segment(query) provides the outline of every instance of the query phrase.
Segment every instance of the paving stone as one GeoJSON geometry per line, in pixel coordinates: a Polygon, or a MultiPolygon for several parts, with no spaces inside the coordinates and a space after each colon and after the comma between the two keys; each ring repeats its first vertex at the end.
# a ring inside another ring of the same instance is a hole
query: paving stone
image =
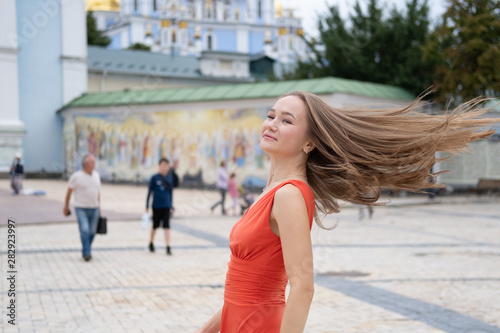
{"type": "MultiPolygon", "coordinates": [[[[500,197],[461,197],[442,198],[431,203],[424,197],[394,199],[387,207],[376,207],[372,220],[359,221],[356,209],[347,204],[340,214],[326,218],[325,223],[331,225],[340,222],[334,231],[325,231],[314,226],[311,234],[314,255],[316,279],[315,293],[305,332],[433,333],[444,332],[460,333],[455,327],[462,327],[464,332],[500,332],[500,197]]],[[[173,257],[163,254],[165,244],[161,234],[156,237],[157,252],[152,254],[147,249],[149,231],[142,229],[139,219],[110,219],[110,233],[104,236],[97,235],[93,247],[93,260],[85,263],[81,257],[81,247],[76,223],[62,220],[42,224],[26,223],[17,229],[19,266],[17,284],[18,326],[9,328],[2,311],[2,332],[193,332],[222,306],[223,287],[229,254],[227,239],[236,217],[209,216],[209,202],[218,198],[215,192],[176,190],[175,205],[180,207],[172,221],[173,257]],[[189,210],[193,195],[202,198],[202,207],[189,210]]],[[[141,217],[145,195],[138,187],[104,184],[106,210],[141,217]]],[[[47,189],[47,198],[29,198],[31,219],[39,204],[60,208],[66,184],[60,181],[27,181],[25,185],[47,189]]],[[[4,244],[6,228],[0,222],[0,244],[4,244]]],[[[1,266],[4,273],[6,249],[0,248],[1,266]]],[[[0,200],[4,199],[6,183],[0,180],[0,200]]],[[[14,213],[23,221],[23,210],[16,208],[14,213]]],[[[7,281],[1,281],[3,302],[7,281]]],[[[47,215],[38,222],[47,222],[51,215],[47,215]]],[[[26,200],[20,195],[8,200],[26,200]]],[[[6,208],[2,205],[0,212],[5,216],[6,208]]]]}

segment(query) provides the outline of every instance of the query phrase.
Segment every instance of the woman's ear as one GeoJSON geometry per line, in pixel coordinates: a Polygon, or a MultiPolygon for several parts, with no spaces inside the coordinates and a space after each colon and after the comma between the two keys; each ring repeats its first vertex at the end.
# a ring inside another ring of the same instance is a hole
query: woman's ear
{"type": "Polygon", "coordinates": [[[313,145],[311,142],[308,142],[305,146],[303,150],[306,154],[310,153],[311,151],[315,149],[314,143],[313,145]]]}

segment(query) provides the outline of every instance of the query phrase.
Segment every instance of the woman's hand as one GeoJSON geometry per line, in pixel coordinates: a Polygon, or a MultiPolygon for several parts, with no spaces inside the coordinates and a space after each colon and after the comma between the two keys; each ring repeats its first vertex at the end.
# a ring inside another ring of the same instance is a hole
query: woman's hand
{"type": "Polygon", "coordinates": [[[214,314],[202,328],[194,332],[197,333],[219,333],[220,331],[221,323],[221,319],[222,309],[221,309],[216,313],[214,314]]]}

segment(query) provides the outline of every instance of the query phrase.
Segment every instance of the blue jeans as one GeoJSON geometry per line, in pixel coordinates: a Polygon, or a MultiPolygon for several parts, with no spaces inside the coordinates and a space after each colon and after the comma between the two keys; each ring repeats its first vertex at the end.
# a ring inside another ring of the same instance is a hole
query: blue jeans
{"type": "Polygon", "coordinates": [[[82,250],[82,256],[84,257],[91,254],[91,245],[93,240],[96,233],[99,215],[98,208],[80,208],[76,207],[75,212],[77,217],[81,240],[83,249],[82,250]]]}

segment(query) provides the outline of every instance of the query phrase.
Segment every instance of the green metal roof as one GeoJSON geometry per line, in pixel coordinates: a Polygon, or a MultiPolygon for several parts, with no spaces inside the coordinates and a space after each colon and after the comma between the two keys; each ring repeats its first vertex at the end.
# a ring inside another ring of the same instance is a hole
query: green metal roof
{"type": "Polygon", "coordinates": [[[187,77],[197,78],[202,76],[198,69],[199,67],[199,60],[195,57],[166,55],[158,52],[154,52],[135,50],[124,50],[122,49],[116,50],[95,46],[88,46],[88,69],[96,71],[107,71],[117,73],[128,74],[166,76],[187,77]]]}
{"type": "Polygon", "coordinates": [[[181,103],[188,103],[221,100],[256,99],[261,98],[276,98],[290,91],[299,90],[307,91],[319,95],[341,93],[386,99],[409,101],[415,99],[413,95],[405,89],[393,86],[331,77],[324,78],[292,81],[268,82],[241,84],[223,85],[155,90],[136,90],[116,92],[93,93],[85,94],[66,105],[63,109],[79,107],[90,107],[127,105],[181,103]]]}

